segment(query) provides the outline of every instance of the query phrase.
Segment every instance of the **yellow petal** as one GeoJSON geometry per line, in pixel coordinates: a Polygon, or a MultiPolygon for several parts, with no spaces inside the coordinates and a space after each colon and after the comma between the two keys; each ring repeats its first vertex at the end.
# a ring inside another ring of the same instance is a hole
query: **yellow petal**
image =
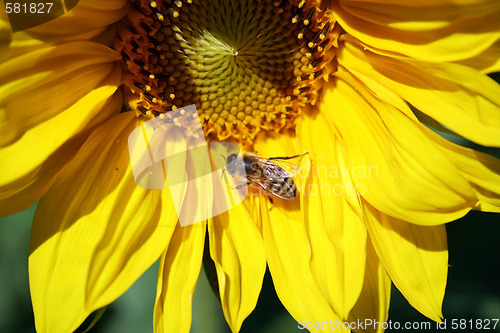
{"type": "Polygon", "coordinates": [[[213,218],[213,222],[208,223],[210,251],[211,257],[215,264],[217,272],[221,303],[226,320],[233,332],[238,332],[244,320],[254,309],[259,296],[266,267],[266,260],[262,238],[253,217],[249,213],[244,204],[240,204],[229,211],[213,218]]]}
{"type": "Polygon", "coordinates": [[[162,255],[158,277],[157,294],[154,315],[154,323],[156,333],[165,333],[169,332],[176,333],[190,332],[192,316],[192,298],[201,267],[204,247],[206,223],[204,222],[183,227],[177,226],[175,230],[166,253],[162,255]]]}
{"type": "Polygon", "coordinates": [[[472,149],[457,145],[443,138],[432,131],[428,131],[429,137],[440,146],[444,154],[451,162],[455,164],[458,169],[463,176],[470,184],[478,200],[475,209],[492,212],[500,212],[500,159],[494,157],[490,155],[476,151],[472,149]]]}
{"type": "Polygon", "coordinates": [[[359,297],[363,284],[366,257],[366,230],[358,214],[360,210],[357,194],[350,178],[346,171],[348,166],[344,162],[345,150],[336,138],[336,130],[325,116],[320,112],[314,116],[302,118],[298,123],[297,131],[302,147],[308,151],[313,163],[308,180],[302,192],[301,201],[305,219],[306,235],[309,241],[311,256],[310,265],[314,279],[332,308],[342,318],[347,319],[349,313],[359,297]],[[325,140],[324,133],[329,133],[331,138],[325,140]]]}
{"type": "Polygon", "coordinates": [[[127,148],[127,136],[138,123],[133,113],[123,113],[109,120],[93,132],[77,155],[59,176],[54,184],[40,202],[33,224],[29,258],[30,288],[34,310],[37,332],[73,332],[91,312],[108,304],[121,295],[164,251],[170,238],[177,217],[170,198],[161,198],[167,194],[162,191],[145,190],[136,185],[132,174],[127,148]]]}
{"type": "Polygon", "coordinates": [[[459,64],[447,63],[435,64],[408,59],[402,60],[381,56],[358,47],[347,41],[339,57],[339,63],[346,68],[357,77],[364,76],[381,84],[391,90],[421,111],[458,134],[472,141],[485,146],[500,146],[500,115],[498,111],[500,107],[500,87],[496,82],[474,69],[459,64]]]}
{"type": "MultiPolygon", "coordinates": [[[[18,138],[29,129],[56,116],[69,108],[95,89],[107,87],[116,89],[120,82],[121,78],[114,63],[118,58],[117,54],[110,49],[100,44],[89,42],[74,42],[51,47],[46,47],[14,58],[4,62],[0,65],[0,130],[1,136],[0,145],[4,145],[18,138]]],[[[109,91],[106,97],[110,96],[109,91]]]]}
{"type": "MultiPolygon", "coordinates": [[[[34,39],[37,39],[52,43],[73,40],[88,40],[93,38],[103,32],[109,25],[118,21],[126,14],[129,5],[126,0],[113,0],[109,1],[91,0],[79,0],[78,3],[65,14],[43,24],[27,30],[26,33],[34,39]]],[[[68,5],[68,0],[65,4],[68,5]]]]}
{"type": "Polygon", "coordinates": [[[395,219],[379,212],[367,203],[365,211],[366,215],[366,225],[378,256],[395,285],[413,307],[432,320],[438,321],[443,317],[441,310],[446,285],[448,268],[448,258],[446,230],[444,225],[434,226],[420,226],[395,219]]]}
{"type": "Polygon", "coordinates": [[[476,69],[486,74],[500,72],[500,56],[499,58],[500,50],[500,41],[498,41],[489,48],[480,54],[473,58],[464,60],[459,62],[459,63],[476,69]]]}
{"type": "Polygon", "coordinates": [[[372,332],[384,332],[383,325],[376,326],[374,322],[383,323],[387,322],[389,311],[391,288],[391,280],[384,268],[377,255],[370,240],[367,247],[366,268],[362,292],[356,304],[349,315],[349,321],[358,323],[358,319],[366,325],[353,330],[355,332],[361,332],[365,333],[372,332]]]}
{"type": "MultiPolygon", "coordinates": [[[[274,199],[272,205],[264,194],[254,200],[253,205],[259,206],[259,216],[269,269],[272,276],[276,292],[281,301],[293,318],[297,320],[299,325],[304,325],[308,323],[320,322],[340,321],[341,319],[330,306],[328,296],[325,296],[325,292],[316,281],[315,273],[311,265],[311,245],[307,235],[307,230],[300,203],[297,199],[290,201],[274,199]]],[[[257,141],[255,147],[259,154],[266,157],[289,156],[306,152],[293,134],[287,133],[283,135],[269,134],[257,141]]],[[[310,171],[305,164],[294,160],[295,163],[299,163],[303,169],[298,177],[294,177],[294,180],[306,180],[310,171]]],[[[326,326],[324,330],[319,329],[314,331],[326,331],[326,326]]],[[[302,191],[300,201],[305,194],[302,191]]]]}
{"type": "Polygon", "coordinates": [[[452,4],[441,1],[429,2],[393,1],[382,3],[378,1],[374,3],[344,0],[337,2],[332,2],[334,12],[339,23],[349,34],[357,38],[369,48],[377,49],[381,52],[403,55],[432,62],[440,62],[455,61],[474,57],[488,48],[500,37],[500,7],[497,1],[477,2],[466,4],[452,4]]]}
{"type": "Polygon", "coordinates": [[[0,207],[0,215],[8,215],[22,210],[38,200],[48,189],[57,175],[67,162],[71,160],[87,136],[91,128],[121,110],[123,99],[120,92],[115,92],[120,80],[120,69],[117,65],[112,74],[103,82],[103,86],[90,91],[82,98],[63,112],[37,125],[29,130],[17,141],[0,149],[0,207]]]}
{"type": "Polygon", "coordinates": [[[6,13],[2,10],[0,13],[0,63],[2,63],[6,60],[25,53],[32,51],[38,47],[42,47],[43,42],[36,40],[32,38],[24,32],[12,33],[12,31],[10,23],[6,13]]]}
{"type": "Polygon", "coordinates": [[[417,120],[398,110],[391,104],[384,101],[385,95],[383,90],[377,91],[378,96],[370,92],[365,85],[341,69],[336,75],[342,77],[325,90],[321,106],[332,123],[336,125],[345,145],[347,172],[354,180],[357,191],[376,208],[388,214],[414,223],[431,225],[448,222],[464,215],[475,205],[476,199],[470,185],[457,169],[422,131],[417,120]]]}
{"type": "MultiPolygon", "coordinates": [[[[13,33],[8,17],[5,11],[0,11],[0,63],[2,63],[6,60],[32,52],[38,49],[44,48],[54,43],[48,42],[51,38],[48,36],[40,36],[40,38],[44,38],[46,40],[38,39],[26,30],[20,31],[13,33]]],[[[87,40],[84,36],[80,34],[81,40],[87,40]]],[[[54,42],[57,40],[52,40],[50,41],[54,42]]],[[[63,31],[59,31],[60,34],[63,31]]],[[[75,35],[70,37],[76,37],[75,35]]],[[[80,39],[76,38],[74,39],[78,40],[80,39]]]]}
{"type": "MultiPolygon", "coordinates": [[[[302,220],[292,220],[279,210],[273,208],[268,214],[263,210],[262,217],[263,235],[269,267],[277,294],[283,304],[293,318],[299,322],[320,322],[333,320],[340,320],[339,316],[332,310],[323,292],[317,284],[310,267],[311,254],[304,224],[302,220]]],[[[261,197],[261,201],[267,199],[261,197]]]]}

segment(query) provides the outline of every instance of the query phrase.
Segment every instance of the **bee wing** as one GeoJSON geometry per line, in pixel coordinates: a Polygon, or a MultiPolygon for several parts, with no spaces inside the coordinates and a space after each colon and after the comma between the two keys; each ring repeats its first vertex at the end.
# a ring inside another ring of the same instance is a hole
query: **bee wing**
{"type": "Polygon", "coordinates": [[[265,164],[266,168],[267,169],[273,174],[277,177],[276,173],[279,169],[275,167],[278,166],[283,170],[279,170],[281,173],[281,178],[288,177],[293,177],[299,174],[300,174],[301,168],[297,165],[291,162],[285,160],[279,159],[274,159],[276,160],[268,161],[266,160],[265,164]]]}
{"type": "Polygon", "coordinates": [[[258,184],[269,192],[278,197],[287,200],[295,199],[296,193],[296,186],[292,177],[300,172],[300,167],[292,163],[281,160],[272,160],[272,162],[268,161],[265,166],[265,173],[267,173],[266,181],[262,184],[258,184]]]}

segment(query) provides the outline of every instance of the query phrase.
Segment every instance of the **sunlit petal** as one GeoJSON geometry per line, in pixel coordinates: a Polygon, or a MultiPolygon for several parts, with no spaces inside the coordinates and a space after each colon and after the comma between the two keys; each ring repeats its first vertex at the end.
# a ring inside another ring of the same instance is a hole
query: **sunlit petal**
{"type": "Polygon", "coordinates": [[[192,316],[192,298],[201,267],[203,254],[206,227],[206,223],[199,223],[183,227],[177,226],[173,234],[167,252],[162,255],[158,277],[157,293],[154,316],[155,330],[156,333],[177,333],[190,332],[192,316]]]}
{"type": "Polygon", "coordinates": [[[363,75],[375,81],[397,93],[400,97],[453,131],[472,141],[485,146],[500,146],[500,114],[498,110],[500,106],[500,87],[496,82],[474,69],[457,64],[447,63],[436,64],[407,59],[400,60],[383,56],[364,50],[347,41],[339,59],[340,64],[356,76],[363,75]]]}
{"type": "Polygon", "coordinates": [[[262,237],[253,218],[243,204],[239,204],[229,211],[213,218],[213,222],[209,221],[208,227],[209,235],[210,253],[215,265],[217,272],[221,303],[227,321],[233,332],[238,332],[244,319],[252,312],[256,304],[262,286],[262,282],[266,268],[266,262],[262,237]]]}
{"type": "MultiPolygon", "coordinates": [[[[277,294],[283,304],[295,320],[309,322],[320,322],[342,319],[333,310],[323,292],[316,282],[312,271],[310,267],[311,253],[309,241],[304,236],[307,231],[302,220],[291,219],[282,213],[280,209],[272,209],[267,215],[264,209],[262,213],[263,235],[269,267],[277,294]]],[[[260,200],[268,200],[264,198],[260,200]]]]}
{"type": "Polygon", "coordinates": [[[338,127],[346,148],[346,164],[351,167],[350,172],[360,193],[376,208],[399,218],[421,224],[437,224],[446,222],[463,216],[475,202],[476,198],[470,186],[456,168],[418,127],[416,121],[399,111],[392,105],[380,101],[367,90],[360,89],[354,90],[353,86],[360,87],[350,75],[345,73],[335,86],[325,91],[323,101],[328,107],[328,116],[338,127]]]}
{"type": "Polygon", "coordinates": [[[160,255],[166,248],[176,220],[176,214],[170,199],[162,200],[163,192],[142,189],[135,184],[126,147],[128,134],[137,124],[133,114],[122,114],[111,119],[100,127],[89,137],[76,157],[61,174],[49,191],[40,202],[33,225],[29,261],[31,293],[35,315],[35,321],[38,332],[73,332],[91,312],[110,303],[123,293],[160,255]]]}
{"type": "Polygon", "coordinates": [[[358,323],[358,319],[363,323],[367,324],[361,328],[354,329],[353,332],[385,332],[382,323],[386,323],[389,315],[389,310],[391,291],[391,280],[376,253],[369,238],[367,249],[365,276],[361,293],[357,303],[352,310],[349,317],[349,322],[353,322],[358,323]],[[375,322],[380,323],[380,325],[375,325],[375,322]],[[373,323],[369,325],[367,323],[373,323]]]}
{"type": "MultiPolygon", "coordinates": [[[[275,199],[271,205],[266,195],[260,195],[260,210],[258,218],[261,222],[264,244],[269,267],[277,294],[284,306],[298,322],[319,322],[342,319],[331,307],[327,289],[323,290],[319,276],[320,283],[316,282],[315,268],[311,266],[311,242],[307,237],[307,227],[304,219],[299,200],[288,201],[275,199]]],[[[287,135],[279,136],[267,135],[264,140],[257,143],[256,147],[262,156],[273,157],[273,152],[280,152],[280,155],[289,156],[306,152],[303,147],[287,135]]],[[[300,164],[303,169],[296,179],[301,179],[305,184],[311,169],[299,161],[294,161],[300,164]]],[[[305,197],[306,193],[300,191],[301,199],[305,197]]],[[[304,187],[298,184],[301,191],[304,187]]],[[[307,162],[307,156],[302,161],[307,162]]]]}
{"type": "Polygon", "coordinates": [[[464,60],[459,62],[459,63],[476,69],[486,74],[491,73],[500,72],[500,57],[498,56],[500,53],[500,41],[498,41],[489,48],[477,56],[473,58],[464,60]]]}
{"type": "MultiPolygon", "coordinates": [[[[92,91],[64,112],[36,126],[27,132],[16,142],[0,149],[0,176],[0,215],[8,215],[22,210],[39,200],[52,183],[57,175],[67,162],[72,159],[89,133],[90,129],[112,115],[120,111],[122,100],[121,92],[112,93],[116,90],[116,86],[110,85],[92,91]],[[45,140],[40,140],[41,136],[45,140]]],[[[118,72],[109,79],[116,80],[118,72]]]]}
{"type": "Polygon", "coordinates": [[[500,160],[492,156],[469,148],[463,147],[448,141],[435,133],[429,131],[428,135],[442,150],[445,156],[454,163],[462,175],[470,184],[476,196],[478,201],[474,208],[479,210],[491,212],[500,212],[500,160]]]}
{"type": "MultiPolygon", "coordinates": [[[[0,66],[0,129],[1,137],[0,144],[4,145],[18,138],[26,131],[64,112],[71,107],[82,108],[81,112],[93,112],[86,117],[92,117],[98,112],[98,108],[88,107],[82,99],[87,98],[90,93],[94,99],[106,100],[116,89],[121,83],[121,74],[115,62],[118,58],[116,53],[102,45],[90,42],[74,42],[56,46],[43,48],[3,62],[0,66]]],[[[84,119],[77,117],[71,123],[78,123],[84,119]]]]}
{"type": "Polygon", "coordinates": [[[126,0],[114,0],[110,1],[90,0],[79,0],[77,4],[65,14],[54,19],[44,24],[32,28],[27,31],[32,38],[36,38],[48,42],[59,42],[73,40],[91,39],[97,36],[125,15],[129,5],[126,0]]]}
{"type": "Polygon", "coordinates": [[[413,58],[433,62],[455,61],[473,57],[484,51],[500,38],[500,7],[497,1],[491,0],[458,4],[445,1],[428,1],[424,2],[400,1],[373,1],[365,2],[346,0],[331,2],[338,21],[349,34],[357,38],[367,45],[383,52],[396,55],[400,54],[413,58]]]}
{"type": "Polygon", "coordinates": [[[309,240],[311,255],[310,265],[316,282],[323,292],[329,303],[339,316],[346,319],[350,311],[358,299],[362,288],[365,269],[366,247],[366,230],[358,214],[359,210],[358,197],[349,174],[349,169],[344,160],[345,151],[338,140],[324,140],[324,133],[338,134],[335,128],[321,112],[300,122],[297,129],[302,146],[308,151],[313,163],[308,181],[303,189],[302,208],[305,218],[306,234],[309,240]]]}
{"type": "Polygon", "coordinates": [[[387,272],[396,286],[412,306],[430,319],[437,321],[443,318],[441,310],[447,280],[448,264],[448,258],[446,230],[444,225],[434,226],[419,226],[395,219],[377,211],[372,207],[367,205],[365,210],[366,214],[366,225],[378,256],[387,272]]]}

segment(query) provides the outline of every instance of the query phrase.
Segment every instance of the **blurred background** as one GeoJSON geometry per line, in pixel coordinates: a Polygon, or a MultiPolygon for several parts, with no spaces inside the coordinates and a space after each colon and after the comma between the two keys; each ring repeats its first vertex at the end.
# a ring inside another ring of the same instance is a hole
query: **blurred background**
{"type": "MultiPolygon", "coordinates": [[[[463,218],[447,225],[450,264],[448,284],[443,307],[444,317],[450,319],[485,319],[500,318],[500,270],[499,266],[500,242],[500,215],[472,212],[463,218]]],[[[31,223],[36,205],[21,213],[0,219],[0,333],[35,333],[29,294],[27,261],[31,223]]],[[[98,333],[143,333],[153,332],[153,309],[155,298],[157,263],[150,268],[125,294],[108,307],[103,317],[90,332],[98,333]]],[[[257,307],[243,325],[241,333],[300,332],[297,323],[284,309],[275,294],[270,277],[267,273],[257,307]]],[[[194,296],[192,333],[230,332],[223,316],[221,308],[202,270],[194,296]]],[[[389,320],[401,322],[431,322],[410,306],[397,289],[393,288],[389,320]]],[[[448,330],[425,330],[425,332],[455,332],[448,323],[448,330]]],[[[500,322],[495,330],[489,332],[500,332],[500,322]]]]}

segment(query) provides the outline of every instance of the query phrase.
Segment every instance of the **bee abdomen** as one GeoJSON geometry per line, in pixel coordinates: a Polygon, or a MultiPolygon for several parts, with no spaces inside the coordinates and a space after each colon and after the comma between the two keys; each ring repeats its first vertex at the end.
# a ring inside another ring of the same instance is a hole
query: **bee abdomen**
{"type": "Polygon", "coordinates": [[[297,191],[296,186],[292,178],[291,177],[287,177],[283,179],[283,183],[278,192],[275,192],[279,195],[284,198],[292,199],[296,197],[296,195],[297,191]]]}

